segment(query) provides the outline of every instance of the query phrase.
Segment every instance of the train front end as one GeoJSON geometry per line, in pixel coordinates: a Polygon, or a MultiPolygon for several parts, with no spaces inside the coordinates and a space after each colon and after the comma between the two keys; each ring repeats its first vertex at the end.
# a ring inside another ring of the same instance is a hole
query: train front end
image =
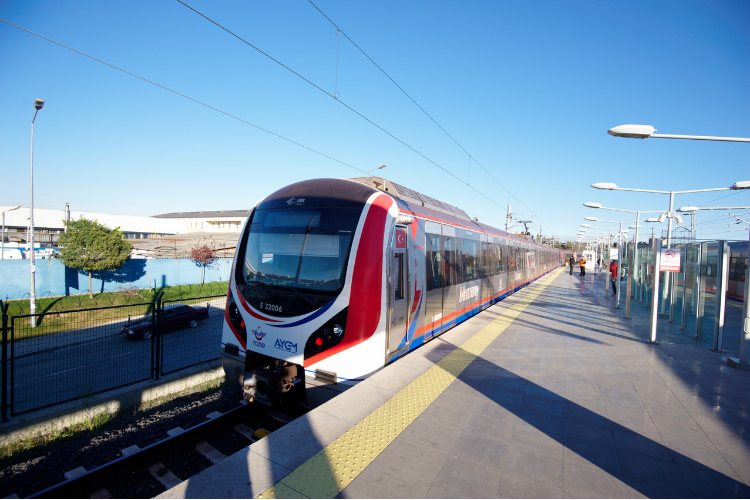
{"type": "Polygon", "coordinates": [[[239,241],[231,273],[222,338],[221,357],[226,375],[242,384],[245,399],[280,407],[298,403],[316,406],[383,365],[385,356],[385,255],[386,235],[399,212],[391,197],[366,185],[344,179],[317,179],[297,183],[281,189],[260,202],[250,215],[239,241]]]}

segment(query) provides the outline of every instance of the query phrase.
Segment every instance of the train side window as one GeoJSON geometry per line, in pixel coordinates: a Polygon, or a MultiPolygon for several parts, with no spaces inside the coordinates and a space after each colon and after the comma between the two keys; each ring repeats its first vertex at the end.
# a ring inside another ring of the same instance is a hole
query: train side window
{"type": "Polygon", "coordinates": [[[394,256],[394,266],[396,274],[395,278],[394,289],[394,300],[400,300],[404,298],[404,289],[403,282],[404,268],[403,270],[404,258],[403,260],[404,254],[402,253],[395,253],[394,256]]]}
{"type": "Polygon", "coordinates": [[[477,257],[477,252],[478,242],[471,240],[461,240],[461,250],[463,259],[463,281],[465,282],[477,279],[478,275],[477,264],[478,266],[477,257]]]}
{"type": "Polygon", "coordinates": [[[441,280],[440,265],[441,261],[440,242],[440,236],[428,233],[426,238],[427,242],[426,257],[427,262],[426,269],[426,277],[427,291],[435,289],[441,288],[441,280]]]}

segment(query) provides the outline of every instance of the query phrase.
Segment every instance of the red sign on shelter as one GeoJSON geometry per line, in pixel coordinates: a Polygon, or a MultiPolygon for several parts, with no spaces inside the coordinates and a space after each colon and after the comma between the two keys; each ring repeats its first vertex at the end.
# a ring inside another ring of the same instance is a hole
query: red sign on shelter
{"type": "Polygon", "coordinates": [[[674,249],[662,248],[660,255],[660,271],[669,272],[680,272],[680,249],[674,249]]]}

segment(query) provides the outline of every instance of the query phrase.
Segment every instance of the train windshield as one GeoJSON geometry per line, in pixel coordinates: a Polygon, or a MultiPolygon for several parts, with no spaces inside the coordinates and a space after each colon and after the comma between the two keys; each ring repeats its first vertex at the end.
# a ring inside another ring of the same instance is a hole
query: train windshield
{"type": "Polygon", "coordinates": [[[318,292],[337,292],[343,285],[346,272],[346,263],[361,210],[357,209],[325,208],[296,208],[256,210],[250,223],[243,262],[243,277],[247,283],[259,283],[271,286],[283,286],[318,292]]]}

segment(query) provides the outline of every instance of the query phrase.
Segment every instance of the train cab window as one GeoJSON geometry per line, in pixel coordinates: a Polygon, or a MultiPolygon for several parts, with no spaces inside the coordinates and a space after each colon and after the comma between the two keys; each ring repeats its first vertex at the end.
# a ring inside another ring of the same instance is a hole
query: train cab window
{"type": "Polygon", "coordinates": [[[394,270],[395,274],[394,279],[394,300],[400,300],[404,298],[404,253],[395,253],[394,256],[394,270]]]}
{"type": "Polygon", "coordinates": [[[435,289],[441,288],[441,279],[440,266],[441,262],[440,241],[440,235],[427,234],[426,243],[427,243],[426,254],[426,259],[427,263],[426,268],[426,287],[427,291],[435,289]]]}

